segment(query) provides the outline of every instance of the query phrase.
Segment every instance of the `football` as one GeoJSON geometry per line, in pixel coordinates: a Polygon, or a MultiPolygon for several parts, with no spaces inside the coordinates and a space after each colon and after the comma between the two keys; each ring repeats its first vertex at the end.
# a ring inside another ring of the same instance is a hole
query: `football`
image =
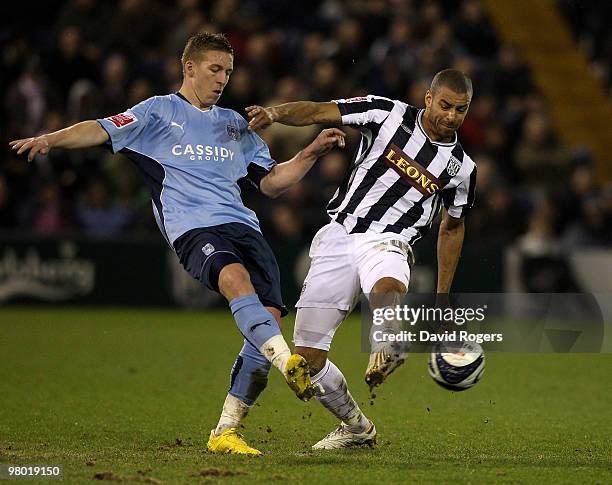
{"type": "Polygon", "coordinates": [[[458,342],[456,343],[439,343],[433,346],[428,359],[428,367],[429,373],[435,382],[445,389],[456,391],[461,391],[469,389],[477,383],[481,378],[484,372],[485,364],[485,357],[483,349],[479,344],[472,342],[458,342]]]}

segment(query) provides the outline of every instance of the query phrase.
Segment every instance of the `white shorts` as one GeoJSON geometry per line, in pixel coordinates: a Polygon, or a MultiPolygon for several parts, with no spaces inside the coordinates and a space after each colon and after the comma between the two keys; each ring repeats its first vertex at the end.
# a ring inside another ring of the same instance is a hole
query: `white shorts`
{"type": "Polygon", "coordinates": [[[355,306],[362,290],[366,294],[370,293],[376,282],[385,276],[401,281],[408,289],[410,277],[410,266],[412,258],[412,251],[406,239],[396,234],[378,234],[372,233],[348,234],[344,226],[333,221],[318,231],[313,240],[310,248],[311,266],[303,286],[300,298],[296,305],[298,309],[294,335],[295,345],[328,349],[338,324],[338,311],[345,315],[355,306]],[[325,318],[326,312],[318,312],[318,318],[304,318],[306,308],[332,309],[336,312],[329,312],[329,318],[325,318]],[[320,335],[325,342],[313,342],[313,335],[320,335]],[[310,335],[307,343],[301,335],[310,335]]]}

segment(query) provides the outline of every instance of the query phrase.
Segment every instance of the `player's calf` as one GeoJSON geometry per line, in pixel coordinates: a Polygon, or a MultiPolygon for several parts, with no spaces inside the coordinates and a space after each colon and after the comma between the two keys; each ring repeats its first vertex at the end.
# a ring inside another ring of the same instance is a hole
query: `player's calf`
{"type": "Polygon", "coordinates": [[[382,338],[388,335],[398,334],[402,329],[399,321],[391,321],[379,326],[373,327],[370,336],[371,350],[368,363],[365,374],[365,380],[371,391],[374,387],[378,386],[384,382],[388,376],[404,363],[407,357],[409,348],[405,342],[398,342],[390,339],[382,338]]]}
{"type": "Polygon", "coordinates": [[[325,366],[327,360],[327,356],[328,352],[320,349],[300,346],[295,346],[295,352],[305,358],[309,366],[312,375],[319,373],[321,369],[325,366]]]}
{"type": "Polygon", "coordinates": [[[245,340],[244,344],[232,368],[230,380],[230,388],[222,409],[218,424],[214,431],[214,435],[218,436],[229,428],[238,428],[246,417],[257,399],[266,387],[268,380],[268,375],[271,365],[269,361],[249,342],[245,340]]]}
{"type": "MultiPolygon", "coordinates": [[[[382,325],[373,326],[370,335],[371,352],[365,375],[365,380],[371,390],[385,381],[388,376],[404,363],[407,357],[408,347],[402,343],[397,343],[395,338],[390,339],[382,338],[388,335],[399,334],[402,330],[402,322],[396,319],[385,321],[382,325]]],[[[372,310],[387,307],[394,307],[401,303],[401,298],[407,291],[407,287],[403,282],[391,277],[382,277],[375,283],[369,295],[369,302],[372,310]]]]}
{"type": "Polygon", "coordinates": [[[219,275],[219,288],[221,292],[228,300],[237,325],[243,335],[268,361],[282,372],[288,384],[300,399],[307,400],[311,398],[314,393],[310,379],[310,371],[305,359],[298,355],[292,355],[286,342],[283,337],[276,319],[262,304],[252,286],[246,269],[240,264],[231,264],[224,267],[219,275]]]}

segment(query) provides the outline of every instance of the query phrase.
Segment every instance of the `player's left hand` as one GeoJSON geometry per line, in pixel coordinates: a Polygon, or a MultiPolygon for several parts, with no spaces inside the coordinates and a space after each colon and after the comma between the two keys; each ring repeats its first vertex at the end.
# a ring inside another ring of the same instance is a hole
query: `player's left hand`
{"type": "Polygon", "coordinates": [[[330,128],[322,131],[305,150],[309,151],[318,158],[328,153],[333,148],[337,145],[340,149],[345,147],[345,138],[346,134],[341,130],[337,128],[330,128]]]}

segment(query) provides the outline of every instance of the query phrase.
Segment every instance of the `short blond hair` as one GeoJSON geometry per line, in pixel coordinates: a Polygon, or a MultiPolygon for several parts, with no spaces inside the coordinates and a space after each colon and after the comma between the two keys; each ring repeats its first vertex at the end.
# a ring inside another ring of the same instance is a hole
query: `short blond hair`
{"type": "Polygon", "coordinates": [[[193,60],[206,51],[221,51],[234,55],[234,50],[227,38],[222,34],[216,34],[205,32],[201,32],[190,37],[186,44],[181,57],[181,62],[184,68],[185,63],[190,60],[193,60]]]}

